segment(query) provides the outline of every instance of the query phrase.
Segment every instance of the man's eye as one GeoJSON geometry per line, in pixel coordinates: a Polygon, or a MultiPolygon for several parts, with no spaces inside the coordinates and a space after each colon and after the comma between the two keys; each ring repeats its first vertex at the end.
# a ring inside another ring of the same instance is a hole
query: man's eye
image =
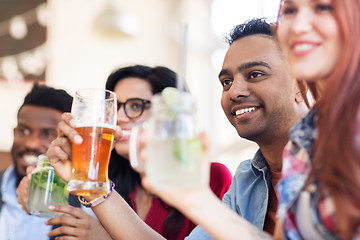
{"type": "Polygon", "coordinates": [[[50,139],[55,139],[57,135],[57,132],[54,130],[49,130],[51,129],[43,131],[42,136],[43,138],[50,139]]]}
{"type": "Polygon", "coordinates": [[[20,134],[26,136],[30,135],[31,133],[31,131],[27,128],[16,128],[16,131],[20,134]]]}
{"type": "Polygon", "coordinates": [[[265,74],[258,72],[254,72],[250,73],[249,79],[250,78],[257,78],[262,76],[265,74]]]}
{"type": "Polygon", "coordinates": [[[224,87],[230,85],[231,85],[232,81],[233,80],[228,79],[224,79],[226,80],[221,81],[222,86],[224,87]]]}

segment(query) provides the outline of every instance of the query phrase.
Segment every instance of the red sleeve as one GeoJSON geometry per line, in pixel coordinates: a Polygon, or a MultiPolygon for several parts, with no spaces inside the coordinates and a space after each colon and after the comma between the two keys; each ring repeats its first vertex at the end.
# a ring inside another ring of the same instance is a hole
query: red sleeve
{"type": "Polygon", "coordinates": [[[226,166],[220,163],[214,162],[211,163],[210,174],[210,187],[214,193],[218,198],[222,199],[223,195],[226,193],[230,186],[232,181],[232,176],[230,172],[226,166]]]}

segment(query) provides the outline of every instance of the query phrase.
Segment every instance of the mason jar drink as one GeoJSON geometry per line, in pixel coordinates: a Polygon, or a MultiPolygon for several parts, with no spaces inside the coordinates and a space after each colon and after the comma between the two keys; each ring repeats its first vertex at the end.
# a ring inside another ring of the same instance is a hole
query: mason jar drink
{"type": "Polygon", "coordinates": [[[75,129],[84,141],[80,144],[72,144],[72,175],[68,185],[69,192],[76,195],[87,196],[97,196],[106,195],[109,191],[108,166],[115,132],[117,111],[117,102],[115,93],[106,90],[98,89],[84,89],[76,92],[73,102],[71,113],[75,119],[76,123],[75,129]]]}
{"type": "Polygon", "coordinates": [[[37,216],[47,218],[51,218],[56,216],[61,213],[54,212],[47,209],[49,205],[68,205],[68,192],[66,188],[67,184],[56,174],[46,155],[40,155],[38,158],[37,165],[32,173],[27,203],[27,208],[30,213],[37,216]]]}
{"type": "MultiPolygon", "coordinates": [[[[145,171],[149,180],[154,187],[160,189],[185,188],[208,183],[209,177],[208,169],[202,159],[202,145],[197,133],[196,126],[196,110],[194,98],[187,92],[178,92],[174,89],[167,89],[161,94],[154,95],[152,99],[151,112],[150,118],[144,125],[146,140],[146,154],[145,171]]],[[[136,157],[134,144],[136,136],[132,135],[130,141],[130,158],[133,165],[140,165],[134,162],[136,157]]]]}

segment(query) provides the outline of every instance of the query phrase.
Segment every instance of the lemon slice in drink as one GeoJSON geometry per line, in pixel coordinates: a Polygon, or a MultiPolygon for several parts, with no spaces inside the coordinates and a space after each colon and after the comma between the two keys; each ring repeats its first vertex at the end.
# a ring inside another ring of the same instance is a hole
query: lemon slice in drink
{"type": "MultiPolygon", "coordinates": [[[[183,168],[192,169],[197,166],[198,162],[201,161],[202,151],[202,144],[199,138],[194,138],[189,139],[185,138],[182,138],[176,135],[175,137],[174,144],[173,153],[176,158],[183,168]]],[[[177,88],[167,87],[162,91],[161,95],[165,104],[169,109],[175,115],[176,108],[176,104],[184,104],[184,101],[179,101],[182,100],[187,99],[191,96],[187,93],[181,92],[182,95],[178,95],[180,94],[177,88]],[[183,98],[180,100],[180,96],[183,98]]],[[[179,126],[186,123],[182,121],[182,114],[178,115],[176,120],[179,126]]],[[[186,107],[189,108],[189,106],[186,107]]]]}
{"type": "Polygon", "coordinates": [[[173,109],[175,108],[176,103],[178,95],[179,94],[178,89],[171,87],[166,87],[161,93],[161,97],[162,95],[163,100],[168,107],[168,108],[173,109]]]}
{"type": "Polygon", "coordinates": [[[201,160],[202,154],[202,144],[199,138],[193,138],[191,139],[176,139],[174,145],[173,153],[175,157],[182,166],[182,167],[190,169],[194,168],[201,160]]]}

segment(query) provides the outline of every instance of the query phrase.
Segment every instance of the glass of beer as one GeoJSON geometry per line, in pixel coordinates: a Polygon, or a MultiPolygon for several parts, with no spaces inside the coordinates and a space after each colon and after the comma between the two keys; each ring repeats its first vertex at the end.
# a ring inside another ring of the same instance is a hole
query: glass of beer
{"type": "Polygon", "coordinates": [[[99,89],[83,89],[77,91],[73,100],[71,113],[76,121],[76,125],[75,129],[83,140],[81,144],[72,144],[72,175],[67,188],[69,192],[75,195],[88,196],[99,196],[106,195],[110,190],[108,174],[108,166],[113,143],[117,117],[117,100],[115,93],[107,90],[99,89]]]}

